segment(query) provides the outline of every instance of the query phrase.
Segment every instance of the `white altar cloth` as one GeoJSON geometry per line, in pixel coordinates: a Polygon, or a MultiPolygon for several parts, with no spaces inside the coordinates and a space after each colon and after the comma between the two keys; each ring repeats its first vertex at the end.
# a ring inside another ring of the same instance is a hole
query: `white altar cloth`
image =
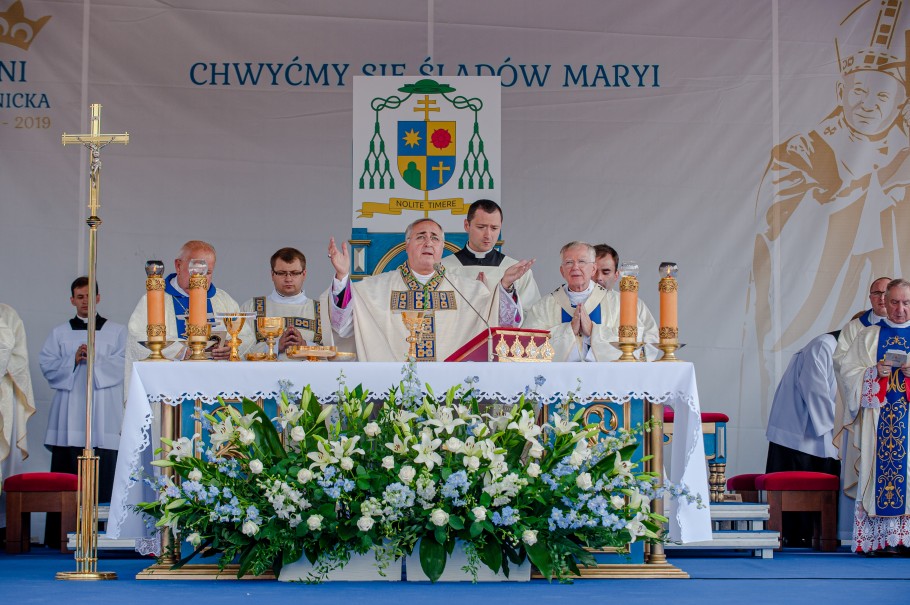
{"type": "MultiPolygon", "coordinates": [[[[555,402],[571,392],[579,403],[605,398],[624,403],[634,398],[668,405],[675,410],[674,437],[667,447],[668,479],[674,483],[683,483],[694,493],[700,494],[706,507],[700,509],[694,504],[671,502],[668,509],[670,540],[683,543],[711,540],[710,499],[694,366],[688,363],[456,363],[416,363],[416,373],[421,382],[429,384],[438,395],[469,377],[479,377],[474,387],[482,397],[507,402],[517,401],[529,385],[533,389],[537,375],[545,377],[545,382],[535,390],[544,402],[555,402]]],[[[268,398],[280,395],[279,381],[291,381],[290,393],[309,385],[320,402],[330,402],[338,389],[340,372],[349,388],[361,384],[375,396],[383,396],[402,380],[403,363],[316,363],[290,362],[185,362],[181,363],[143,362],[134,363],[124,417],[107,532],[108,538],[146,538],[151,534],[144,521],[130,506],[154,499],[154,491],[138,478],[141,473],[152,474],[152,452],[159,444],[150,447],[150,430],[153,414],[151,403],[179,404],[188,399],[200,399],[209,403],[221,398],[268,398]]]]}

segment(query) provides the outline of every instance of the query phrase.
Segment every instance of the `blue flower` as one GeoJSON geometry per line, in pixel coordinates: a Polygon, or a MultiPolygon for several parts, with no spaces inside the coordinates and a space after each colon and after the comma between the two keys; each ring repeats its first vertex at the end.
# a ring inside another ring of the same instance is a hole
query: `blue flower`
{"type": "Polygon", "coordinates": [[[546,378],[542,375],[537,375],[534,380],[535,381],[535,385],[539,387],[544,385],[546,381],[546,378]]]}
{"type": "Polygon", "coordinates": [[[494,512],[491,517],[492,523],[498,526],[510,526],[519,521],[519,515],[512,507],[506,506],[499,512],[494,512]]]}

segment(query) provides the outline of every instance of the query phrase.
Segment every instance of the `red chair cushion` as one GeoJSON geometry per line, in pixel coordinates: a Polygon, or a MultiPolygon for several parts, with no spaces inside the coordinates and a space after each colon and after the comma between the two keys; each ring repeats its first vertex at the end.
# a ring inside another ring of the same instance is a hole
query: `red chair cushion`
{"type": "MultiPolygon", "coordinates": [[[[706,423],[729,422],[729,418],[726,414],[714,412],[701,412],[701,422],[706,423]]],[[[673,410],[665,406],[664,411],[664,423],[673,423],[674,421],[675,415],[673,410]]]]}
{"type": "Polygon", "coordinates": [[[839,487],[839,478],[834,475],[824,473],[804,471],[787,471],[764,474],[755,479],[757,489],[765,491],[837,491],[839,487]]]}
{"type": "Polygon", "coordinates": [[[4,491],[17,492],[45,492],[78,491],[78,476],[74,474],[54,472],[35,472],[33,473],[25,473],[11,476],[4,480],[3,487],[4,491]]]}
{"type": "Polygon", "coordinates": [[[728,479],[726,485],[728,490],[733,491],[756,491],[757,489],[755,482],[756,478],[760,476],[760,474],[756,473],[754,474],[742,474],[734,476],[728,479]]]}

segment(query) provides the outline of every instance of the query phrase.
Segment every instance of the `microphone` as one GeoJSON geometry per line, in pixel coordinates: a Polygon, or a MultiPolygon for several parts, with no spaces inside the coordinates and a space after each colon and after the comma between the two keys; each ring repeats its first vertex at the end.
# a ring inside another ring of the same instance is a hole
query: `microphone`
{"type": "MultiPolygon", "coordinates": [[[[442,276],[444,280],[450,284],[455,291],[467,304],[471,309],[482,321],[487,331],[487,362],[493,362],[493,342],[492,328],[487,320],[473,305],[470,301],[455,285],[449,278],[442,263],[437,262],[433,266],[436,271],[442,276]]],[[[495,300],[495,296],[491,302],[490,310],[492,310],[492,305],[495,300]]]]}

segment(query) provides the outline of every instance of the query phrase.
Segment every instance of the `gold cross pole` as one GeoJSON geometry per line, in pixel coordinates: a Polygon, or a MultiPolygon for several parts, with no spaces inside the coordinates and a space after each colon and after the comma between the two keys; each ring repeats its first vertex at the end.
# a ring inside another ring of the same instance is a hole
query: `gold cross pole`
{"type": "Polygon", "coordinates": [[[89,228],[89,257],[88,262],[89,302],[86,352],[87,379],[86,384],[86,414],[85,447],[78,463],[78,518],[76,534],[77,546],[75,556],[77,570],[73,572],[58,572],[55,578],[63,580],[100,580],[117,579],[116,572],[97,572],[98,475],[99,461],[92,448],[92,419],[96,322],[96,296],[97,230],[102,221],[97,215],[99,207],[101,161],[100,150],[110,143],[128,144],[130,134],[101,134],[100,104],[91,104],[91,133],[82,135],[62,135],[62,145],[79,144],[85,146],[90,152],[89,181],[89,216],[86,221],[89,228]]]}

